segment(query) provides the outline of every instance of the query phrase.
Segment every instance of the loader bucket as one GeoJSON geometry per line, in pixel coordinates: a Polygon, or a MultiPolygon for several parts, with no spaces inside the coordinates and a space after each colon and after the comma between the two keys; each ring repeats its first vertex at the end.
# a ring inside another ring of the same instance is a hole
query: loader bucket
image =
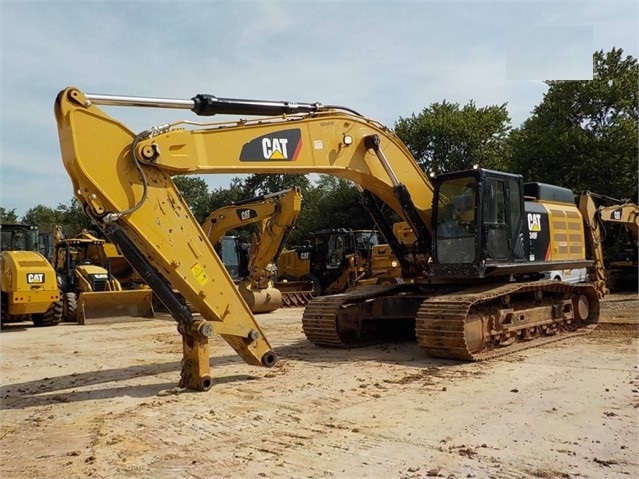
{"type": "Polygon", "coordinates": [[[80,294],[78,299],[77,316],[79,324],[97,324],[127,321],[133,321],[137,318],[154,318],[155,315],[152,304],[152,291],[149,289],[140,289],[138,290],[108,291],[94,292],[84,292],[80,294]]]}
{"type": "Polygon", "coordinates": [[[274,285],[281,293],[283,307],[296,307],[305,306],[312,299],[316,296],[313,281],[279,281],[274,285]]]}
{"type": "Polygon", "coordinates": [[[256,314],[261,313],[266,313],[274,311],[282,306],[282,295],[278,289],[271,287],[260,289],[251,289],[241,282],[237,287],[242,297],[249,307],[252,313],[256,314]]]}

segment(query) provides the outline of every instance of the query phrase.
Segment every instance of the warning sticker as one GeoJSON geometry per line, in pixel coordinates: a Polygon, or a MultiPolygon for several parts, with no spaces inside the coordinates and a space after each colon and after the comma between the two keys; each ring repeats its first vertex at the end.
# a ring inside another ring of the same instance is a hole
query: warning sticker
{"type": "Polygon", "coordinates": [[[209,279],[206,273],[202,267],[200,265],[196,263],[191,269],[191,270],[199,284],[203,286],[207,283],[208,283],[209,279]]]}

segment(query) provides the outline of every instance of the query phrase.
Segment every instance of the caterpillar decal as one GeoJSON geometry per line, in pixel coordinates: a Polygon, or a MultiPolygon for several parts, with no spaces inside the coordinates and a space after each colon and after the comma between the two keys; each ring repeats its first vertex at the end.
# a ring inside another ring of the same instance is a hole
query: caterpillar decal
{"type": "Polygon", "coordinates": [[[248,221],[249,221],[257,217],[258,215],[257,211],[253,209],[247,208],[239,208],[235,210],[238,218],[241,222],[248,221]]]}
{"type": "Polygon", "coordinates": [[[301,130],[296,128],[284,130],[258,137],[243,145],[240,155],[240,161],[244,162],[263,161],[295,161],[301,149],[302,144],[301,137],[301,130]]]}
{"type": "Polygon", "coordinates": [[[526,202],[525,203],[526,218],[528,227],[529,245],[529,261],[540,261],[549,260],[550,252],[550,245],[549,224],[548,213],[543,204],[534,202],[526,202]]]}
{"type": "Polygon", "coordinates": [[[27,283],[30,284],[44,284],[45,282],[45,274],[43,273],[28,273],[27,276],[27,283]]]}

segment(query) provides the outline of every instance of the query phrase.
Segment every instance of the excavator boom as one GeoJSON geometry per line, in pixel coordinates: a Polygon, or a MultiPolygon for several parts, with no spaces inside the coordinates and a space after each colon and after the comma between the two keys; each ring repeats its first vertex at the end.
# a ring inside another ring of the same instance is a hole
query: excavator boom
{"type": "Polygon", "coordinates": [[[600,295],[609,294],[609,285],[613,281],[609,274],[618,273],[629,273],[636,287],[637,259],[637,247],[639,243],[639,206],[633,203],[597,194],[586,190],[581,195],[579,201],[579,209],[586,225],[587,234],[594,261],[594,265],[592,274],[594,283],[600,295]],[[633,246],[634,265],[630,266],[629,271],[616,271],[612,270],[606,275],[603,245],[606,224],[615,224],[624,226],[632,238],[633,246]],[[602,202],[607,204],[597,204],[602,202]]]}
{"type": "Polygon", "coordinates": [[[137,144],[136,135],[123,125],[109,117],[77,89],[72,88],[59,93],[55,108],[63,163],[71,178],[76,196],[92,219],[101,227],[176,319],[183,341],[183,359],[180,386],[207,391],[212,385],[209,362],[208,337],[215,331],[248,363],[254,365],[274,366],[276,356],[201,228],[184,201],[166,169],[135,163],[131,149],[137,144]],[[201,313],[202,319],[194,318],[191,312],[172,292],[173,286],[201,313]]]}

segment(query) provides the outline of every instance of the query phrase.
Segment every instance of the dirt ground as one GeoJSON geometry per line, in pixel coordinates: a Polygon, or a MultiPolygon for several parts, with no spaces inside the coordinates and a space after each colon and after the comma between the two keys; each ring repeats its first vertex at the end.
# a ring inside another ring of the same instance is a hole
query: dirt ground
{"type": "Polygon", "coordinates": [[[170,317],[161,316],[154,320],[85,326],[65,323],[53,328],[36,328],[26,324],[6,325],[0,334],[2,356],[0,400],[1,436],[0,476],[8,478],[419,478],[639,478],[639,384],[637,324],[638,294],[610,295],[603,302],[601,323],[594,333],[478,364],[428,358],[415,343],[389,344],[347,351],[318,348],[306,341],[301,330],[301,309],[282,309],[257,318],[280,358],[274,369],[247,366],[218,336],[212,339],[213,388],[205,393],[166,394],[178,384],[182,342],[170,317]]]}

